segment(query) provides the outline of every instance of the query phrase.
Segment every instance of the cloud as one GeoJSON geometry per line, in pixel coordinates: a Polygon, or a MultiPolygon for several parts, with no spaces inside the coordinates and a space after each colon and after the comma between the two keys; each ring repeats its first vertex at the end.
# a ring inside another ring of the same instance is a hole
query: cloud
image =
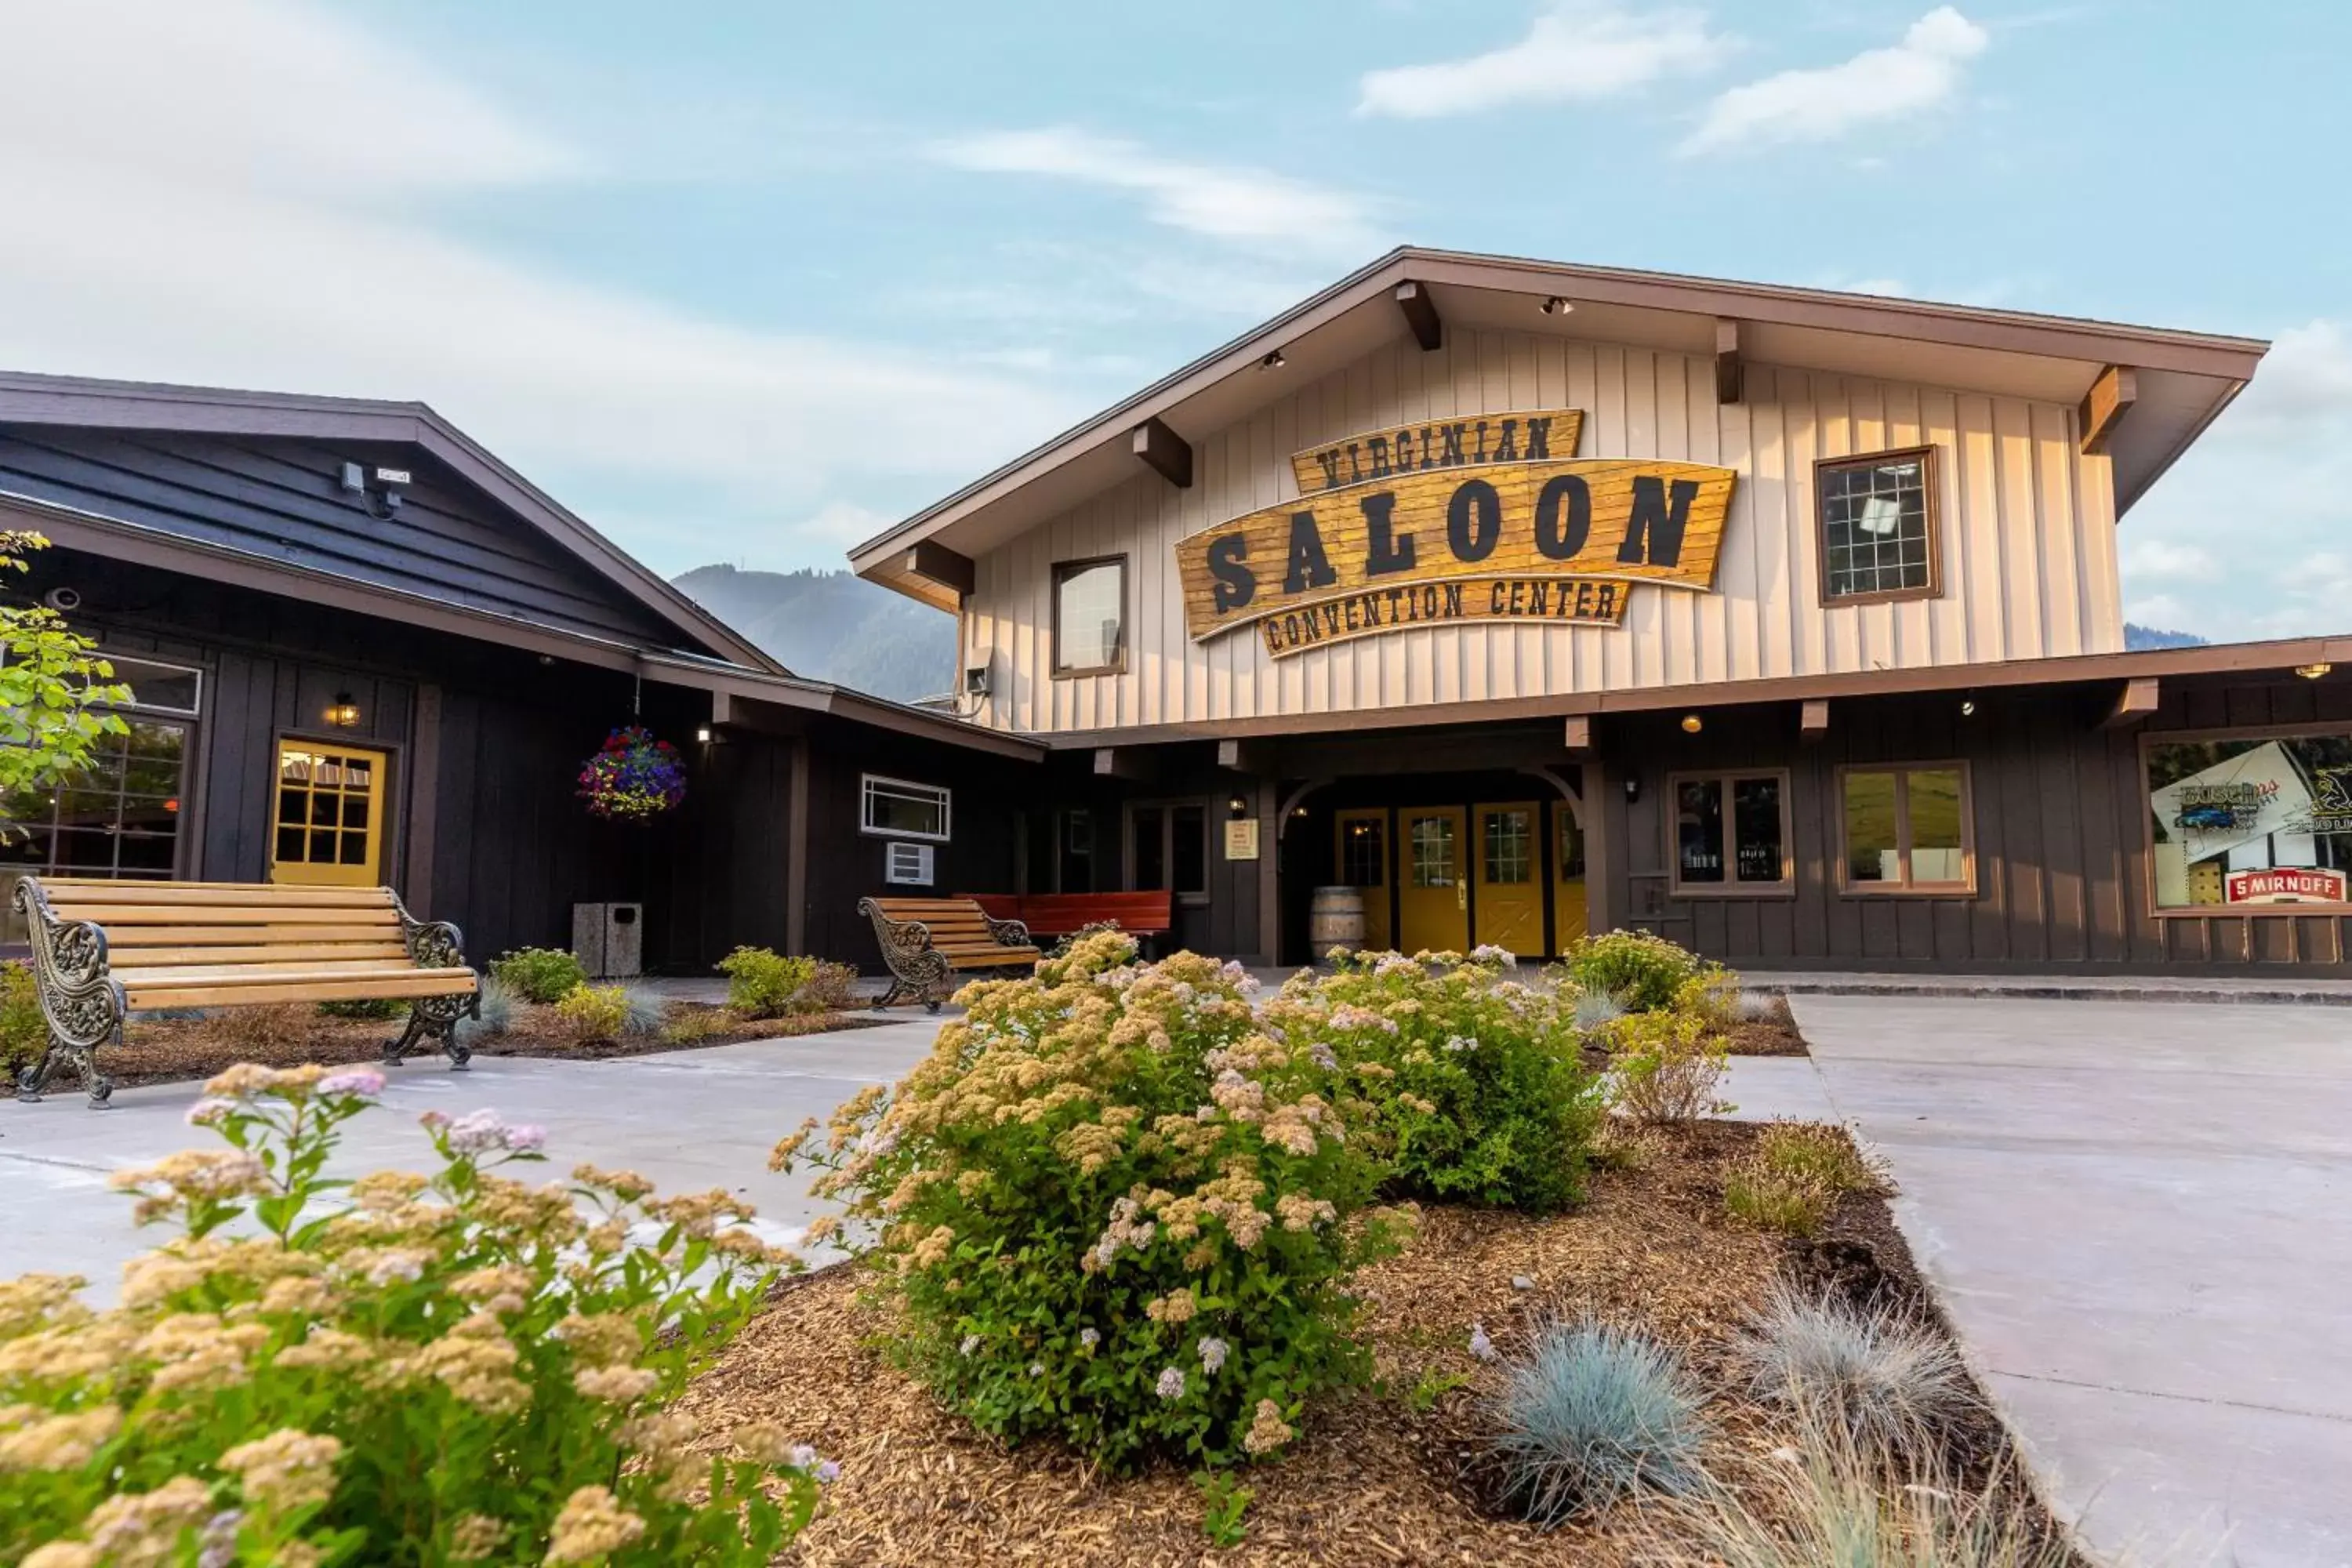
{"type": "Polygon", "coordinates": [[[1730,51],[1728,40],[1708,32],[1703,14],[1677,9],[1643,15],[1607,5],[1570,3],[1536,16],[1525,38],[1506,47],[1466,58],[1369,71],[1360,79],[1357,114],[1427,119],[1482,112],[1518,105],[1597,99],[1631,90],[1669,76],[1693,74],[1713,67],[1730,51]]]}
{"type": "Polygon", "coordinates": [[[2177,614],[2175,624],[2221,640],[2352,632],[2352,556],[2343,543],[2352,533],[2352,326],[2323,318],[2281,332],[2248,391],[2123,520],[2123,578],[2137,609],[2140,586],[2152,580],[2166,584],[2160,596],[2177,614]]]}
{"type": "Polygon", "coordinates": [[[970,171],[1058,178],[1143,196],[1150,221],[1215,240],[1281,250],[1308,248],[1369,256],[1382,245],[1370,205],[1359,195],[1255,168],[1195,163],[1158,156],[1138,143],[1068,127],[974,133],[934,143],[930,153],[946,165],[970,171]]]}
{"type": "Polygon", "coordinates": [[[1865,51],[1835,66],[1787,71],[1727,90],[1709,105],[1702,121],[1678,149],[1686,155],[1781,143],[1831,141],[1864,126],[1905,119],[1944,104],[1958,91],[1966,64],[1989,47],[1990,34],[1948,5],[1939,6],[1912,24],[1897,45],[1865,51]]]}
{"type": "Polygon", "coordinates": [[[425,400],[560,493],[592,487],[623,517],[667,511],[693,526],[621,534],[711,554],[836,559],[835,528],[803,529],[850,493],[893,486],[943,486],[992,465],[1066,423],[1076,410],[1018,374],[820,334],[752,331],[505,256],[451,229],[438,213],[488,188],[524,193],[597,176],[585,159],[396,44],[328,9],[284,0],[220,0],[198,8],[156,0],[49,5],[0,2],[11,50],[9,93],[0,96],[0,202],[12,238],[0,251],[0,364],[7,368],[425,400]],[[873,431],[904,423],[913,409],[928,434],[921,443],[876,442],[873,431]]]}

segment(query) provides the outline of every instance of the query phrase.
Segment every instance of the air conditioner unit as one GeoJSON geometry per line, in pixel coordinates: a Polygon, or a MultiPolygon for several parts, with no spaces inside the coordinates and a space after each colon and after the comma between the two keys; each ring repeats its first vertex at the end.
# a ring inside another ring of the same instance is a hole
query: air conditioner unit
{"type": "Polygon", "coordinates": [[[891,841],[886,844],[885,881],[891,885],[929,886],[934,881],[934,845],[904,841],[891,841]]]}

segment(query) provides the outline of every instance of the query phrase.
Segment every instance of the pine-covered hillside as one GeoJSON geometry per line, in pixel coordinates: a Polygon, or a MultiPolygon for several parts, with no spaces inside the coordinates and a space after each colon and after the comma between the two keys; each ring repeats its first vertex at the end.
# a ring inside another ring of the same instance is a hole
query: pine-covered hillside
{"type": "Polygon", "coordinates": [[[2147,627],[2126,622],[2124,628],[2126,648],[2132,651],[2169,647],[2206,646],[2209,639],[2195,634],[2147,627]]]}
{"type": "Polygon", "coordinates": [[[674,585],[799,675],[904,701],[941,694],[952,687],[955,632],[952,617],[843,571],[802,570],[780,574],[715,564],[692,569],[674,580],[674,585]]]}

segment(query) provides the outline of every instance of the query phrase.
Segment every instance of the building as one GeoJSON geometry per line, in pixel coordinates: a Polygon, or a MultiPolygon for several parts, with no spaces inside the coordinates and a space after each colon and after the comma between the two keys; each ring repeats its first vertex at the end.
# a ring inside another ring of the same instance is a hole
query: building
{"type": "Polygon", "coordinates": [[[518,944],[569,944],[577,904],[639,903],[647,968],[699,971],[740,942],[877,964],[858,898],[890,888],[1003,887],[1013,875],[1006,822],[1041,773],[1042,742],[793,677],[423,405],[0,375],[0,528],[37,530],[57,546],[36,555],[30,588],[97,638],[135,695],[130,731],[89,776],[0,807],[25,833],[0,847],[0,910],[21,873],[393,885],[419,915],[457,921],[477,963],[518,944]],[[579,769],[613,727],[634,721],[682,747],[689,774],[686,802],[667,819],[637,827],[595,820],[573,794],[579,769]]]}
{"type": "Polygon", "coordinates": [[[1305,958],[1307,900],[1323,885],[1360,889],[1373,943],[1556,954],[1582,932],[1645,926],[1744,967],[2123,971],[2262,965],[2352,973],[2352,637],[2129,653],[2124,649],[2116,544],[2125,515],[2256,373],[2262,342],[1901,300],[1406,248],[1396,252],[858,547],[856,571],[959,616],[970,721],[1048,747],[1045,788],[1019,811],[1013,868],[1023,890],[1169,887],[1189,945],[1279,963],[1305,958]]]}

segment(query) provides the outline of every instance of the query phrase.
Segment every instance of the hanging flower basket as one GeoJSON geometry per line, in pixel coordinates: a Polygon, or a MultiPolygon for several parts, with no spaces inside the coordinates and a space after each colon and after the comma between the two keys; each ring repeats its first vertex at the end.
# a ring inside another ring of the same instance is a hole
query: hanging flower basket
{"type": "Polygon", "coordinates": [[[598,752],[585,762],[578,777],[578,794],[593,815],[613,820],[646,821],[679,805],[685,795],[685,773],[676,750],[668,742],[657,741],[644,726],[631,725],[614,729],[598,752]]]}

